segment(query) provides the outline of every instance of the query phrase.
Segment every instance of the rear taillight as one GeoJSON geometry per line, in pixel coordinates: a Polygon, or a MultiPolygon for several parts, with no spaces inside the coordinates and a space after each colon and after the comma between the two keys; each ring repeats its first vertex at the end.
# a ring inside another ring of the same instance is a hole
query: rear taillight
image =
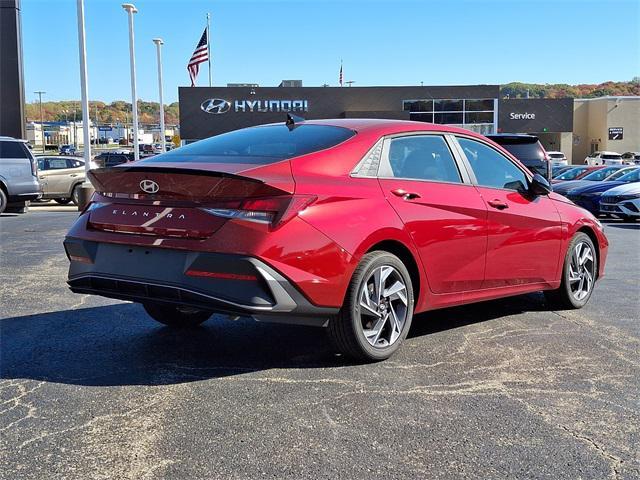
{"type": "Polygon", "coordinates": [[[31,160],[31,170],[32,176],[33,176],[37,178],[38,173],[37,168],[37,160],[36,162],[35,158],[31,157],[30,162],[31,160]]]}
{"type": "Polygon", "coordinates": [[[307,195],[294,195],[292,196],[280,196],[261,198],[251,198],[235,202],[230,202],[221,204],[215,207],[204,208],[205,211],[213,215],[226,218],[243,220],[258,223],[268,224],[275,227],[286,222],[301,212],[317,199],[317,196],[307,195]]]}

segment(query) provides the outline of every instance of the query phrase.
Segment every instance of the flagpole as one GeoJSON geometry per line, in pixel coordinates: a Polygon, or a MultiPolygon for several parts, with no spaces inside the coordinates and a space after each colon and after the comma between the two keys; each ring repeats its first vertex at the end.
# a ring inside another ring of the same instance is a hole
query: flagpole
{"type": "Polygon", "coordinates": [[[209,79],[209,87],[212,87],[212,81],[211,60],[211,56],[210,45],[211,41],[210,34],[210,13],[207,13],[207,41],[208,57],[209,79]]]}

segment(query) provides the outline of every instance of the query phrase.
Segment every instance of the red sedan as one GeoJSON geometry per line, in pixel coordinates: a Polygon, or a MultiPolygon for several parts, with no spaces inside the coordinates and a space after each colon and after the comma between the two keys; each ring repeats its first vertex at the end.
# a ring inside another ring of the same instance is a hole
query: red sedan
{"type": "Polygon", "coordinates": [[[259,126],[221,134],[139,162],[89,172],[96,193],[63,242],[71,263],[68,282],[72,291],[140,302],[151,317],[167,325],[179,327],[200,324],[216,312],[232,315],[249,315],[261,321],[287,322],[325,327],[338,349],[347,355],[369,360],[387,359],[399,346],[408,333],[414,313],[541,290],[560,308],[580,308],[589,300],[596,280],[603,274],[608,244],[600,223],[590,214],[553,192],[544,178],[532,174],[504,149],[482,136],[463,129],[408,121],[346,119],[307,121],[291,119],[287,123],[259,126]]]}

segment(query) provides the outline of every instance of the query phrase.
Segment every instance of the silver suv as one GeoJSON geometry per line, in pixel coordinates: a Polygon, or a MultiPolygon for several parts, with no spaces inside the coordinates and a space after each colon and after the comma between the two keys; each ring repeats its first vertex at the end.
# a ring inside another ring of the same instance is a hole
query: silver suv
{"type": "Polygon", "coordinates": [[[25,209],[28,201],[40,198],[42,194],[40,185],[37,178],[37,165],[36,161],[24,140],[15,139],[11,137],[0,136],[0,213],[4,212],[7,206],[25,209]]]}

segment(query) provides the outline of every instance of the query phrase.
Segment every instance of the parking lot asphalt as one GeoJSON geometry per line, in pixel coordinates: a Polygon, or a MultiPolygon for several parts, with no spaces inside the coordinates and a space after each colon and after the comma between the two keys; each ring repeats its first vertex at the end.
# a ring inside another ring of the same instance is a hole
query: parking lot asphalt
{"type": "Polygon", "coordinates": [[[65,285],[67,261],[60,241],[78,213],[35,207],[27,215],[2,215],[0,228],[0,479],[301,478],[482,478],[623,479],[640,478],[640,272],[640,225],[611,222],[605,227],[611,243],[606,277],[599,282],[589,304],[582,311],[548,311],[541,294],[530,295],[418,315],[404,347],[390,360],[375,364],[354,364],[331,352],[321,329],[271,325],[216,316],[196,330],[174,332],[148,319],[140,305],[71,293],[65,285]]]}

